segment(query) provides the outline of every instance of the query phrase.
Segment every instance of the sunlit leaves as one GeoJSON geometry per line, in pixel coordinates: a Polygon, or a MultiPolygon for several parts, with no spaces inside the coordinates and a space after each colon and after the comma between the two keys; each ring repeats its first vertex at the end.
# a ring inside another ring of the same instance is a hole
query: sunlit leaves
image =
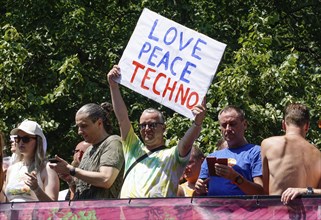
{"type": "MultiPolygon", "coordinates": [[[[49,153],[62,152],[67,159],[76,142],[80,140],[74,125],[74,115],[79,107],[89,102],[99,103],[105,101],[111,101],[105,75],[111,67],[117,63],[135,27],[138,17],[145,6],[179,23],[227,44],[227,48],[215,78],[207,95],[207,114],[200,137],[197,142],[205,153],[216,149],[216,143],[221,137],[217,119],[218,111],[227,104],[238,105],[245,110],[250,123],[246,134],[248,140],[259,144],[264,137],[283,133],[280,128],[283,108],[287,103],[297,101],[305,103],[311,108],[311,129],[307,137],[314,143],[321,144],[320,131],[316,123],[321,117],[321,54],[321,6],[319,1],[312,1],[308,4],[300,1],[246,1],[233,0],[211,1],[198,0],[134,1],[107,1],[51,0],[35,1],[23,0],[19,1],[5,0],[0,5],[1,12],[0,23],[0,90],[1,94],[0,111],[1,120],[0,129],[7,133],[17,123],[26,118],[34,118],[44,125],[49,144],[56,147],[48,148],[49,153]]],[[[175,145],[190,125],[191,121],[165,107],[126,88],[121,88],[135,128],[142,110],[147,107],[154,107],[163,111],[168,119],[166,137],[170,146],[175,145]]],[[[120,131],[115,126],[115,133],[120,131]]]]}

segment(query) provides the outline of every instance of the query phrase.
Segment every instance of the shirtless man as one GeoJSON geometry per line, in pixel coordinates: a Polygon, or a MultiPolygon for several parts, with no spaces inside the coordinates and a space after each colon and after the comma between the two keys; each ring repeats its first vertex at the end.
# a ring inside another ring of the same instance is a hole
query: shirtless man
{"type": "Polygon", "coordinates": [[[286,203],[295,198],[296,194],[292,189],[286,190],[289,188],[305,188],[306,194],[313,194],[313,188],[321,188],[321,152],[313,145],[308,142],[305,138],[309,128],[309,110],[304,104],[289,104],[284,113],[284,119],[282,122],[282,127],[286,134],[282,136],[276,136],[268,138],[262,141],[261,145],[262,149],[261,149],[263,168],[263,185],[265,193],[271,195],[282,195],[282,201],[286,203]]]}

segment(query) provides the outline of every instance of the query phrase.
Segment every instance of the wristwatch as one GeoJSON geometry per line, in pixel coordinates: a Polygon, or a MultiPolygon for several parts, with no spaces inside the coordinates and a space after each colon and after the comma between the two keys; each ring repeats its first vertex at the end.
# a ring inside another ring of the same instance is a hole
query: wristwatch
{"type": "Polygon", "coordinates": [[[313,188],[311,187],[307,187],[307,191],[306,194],[309,195],[315,194],[314,193],[313,188]]]}
{"type": "Polygon", "coordinates": [[[239,175],[234,179],[234,183],[238,185],[239,185],[243,184],[244,180],[242,176],[240,175],[239,175]]]}
{"type": "Polygon", "coordinates": [[[71,170],[70,168],[70,174],[71,176],[75,176],[76,174],[76,170],[74,166],[71,170]]]}

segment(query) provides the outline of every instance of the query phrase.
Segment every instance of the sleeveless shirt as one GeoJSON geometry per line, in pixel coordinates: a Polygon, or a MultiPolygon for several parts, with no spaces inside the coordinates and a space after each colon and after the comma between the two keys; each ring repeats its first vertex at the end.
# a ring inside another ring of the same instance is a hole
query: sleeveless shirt
{"type": "MultiPolygon", "coordinates": [[[[9,202],[19,202],[34,201],[38,201],[36,194],[23,182],[29,177],[24,173],[28,172],[28,167],[21,162],[21,161],[12,165],[10,169],[11,169],[7,184],[5,189],[5,193],[9,202]]],[[[43,190],[43,183],[41,179],[40,173],[37,173],[37,178],[39,187],[43,190]]]]}

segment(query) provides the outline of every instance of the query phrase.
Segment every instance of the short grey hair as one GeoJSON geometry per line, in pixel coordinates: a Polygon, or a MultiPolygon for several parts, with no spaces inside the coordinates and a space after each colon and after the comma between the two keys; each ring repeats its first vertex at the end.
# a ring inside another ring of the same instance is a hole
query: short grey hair
{"type": "Polygon", "coordinates": [[[161,123],[165,123],[165,118],[163,114],[158,110],[154,108],[148,108],[144,110],[142,114],[145,113],[157,113],[159,117],[161,123]]]}

